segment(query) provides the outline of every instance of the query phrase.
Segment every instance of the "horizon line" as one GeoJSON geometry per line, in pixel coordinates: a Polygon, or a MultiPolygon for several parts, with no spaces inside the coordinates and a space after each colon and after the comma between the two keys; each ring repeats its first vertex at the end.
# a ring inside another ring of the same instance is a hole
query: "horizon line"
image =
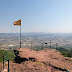
{"type": "MultiPolygon", "coordinates": [[[[69,32],[20,32],[23,33],[63,33],[61,34],[65,33],[63,34],[69,34],[69,32]]],[[[20,33],[18,32],[0,32],[3,33],[20,33]]],[[[71,31],[70,33],[72,33],[71,31]]]]}

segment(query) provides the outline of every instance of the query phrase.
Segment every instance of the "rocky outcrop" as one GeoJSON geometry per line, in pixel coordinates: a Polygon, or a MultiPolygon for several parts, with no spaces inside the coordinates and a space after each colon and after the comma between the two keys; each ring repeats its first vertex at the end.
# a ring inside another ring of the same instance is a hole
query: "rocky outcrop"
{"type": "Polygon", "coordinates": [[[68,71],[66,70],[72,71],[72,59],[70,58],[65,57],[61,55],[61,53],[54,49],[48,49],[37,51],[32,50],[28,48],[22,48],[18,49],[15,49],[14,52],[16,56],[15,60],[18,64],[19,63],[27,61],[38,62],[42,63],[48,67],[48,66],[54,69],[60,70],[63,71],[68,71]]]}

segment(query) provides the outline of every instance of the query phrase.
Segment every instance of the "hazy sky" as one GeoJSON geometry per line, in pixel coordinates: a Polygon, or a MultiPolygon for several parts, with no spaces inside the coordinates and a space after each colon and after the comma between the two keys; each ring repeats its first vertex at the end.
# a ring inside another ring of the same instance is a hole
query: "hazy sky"
{"type": "Polygon", "coordinates": [[[63,32],[68,33],[72,33],[72,0],[0,0],[0,33],[4,32],[3,33],[13,32],[13,33],[15,32],[19,32],[19,26],[15,26],[14,27],[13,22],[17,20],[22,19],[22,32],[47,32],[52,33],[56,32],[57,34],[58,32],[65,33],[63,32]]]}

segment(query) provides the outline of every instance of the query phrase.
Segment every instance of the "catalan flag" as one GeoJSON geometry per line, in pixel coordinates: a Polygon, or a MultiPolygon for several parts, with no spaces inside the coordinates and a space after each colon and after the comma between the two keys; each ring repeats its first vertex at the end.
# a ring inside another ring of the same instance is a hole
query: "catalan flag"
{"type": "Polygon", "coordinates": [[[17,21],[13,21],[15,22],[12,24],[17,25],[21,25],[21,19],[17,21]]]}

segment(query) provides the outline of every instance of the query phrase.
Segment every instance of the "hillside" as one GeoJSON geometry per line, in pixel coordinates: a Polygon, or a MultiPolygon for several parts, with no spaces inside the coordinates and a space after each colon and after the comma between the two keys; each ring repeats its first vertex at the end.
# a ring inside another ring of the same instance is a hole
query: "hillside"
{"type": "MultiPolygon", "coordinates": [[[[19,49],[15,49],[14,51],[16,56],[15,59],[16,63],[14,63],[10,61],[10,72],[57,72],[59,71],[64,72],[62,71],[66,72],[67,70],[72,71],[72,58],[65,57],[61,55],[62,54],[54,49],[48,49],[37,51],[32,50],[28,48],[21,48],[19,49]]],[[[7,65],[5,68],[7,69],[7,65]]]]}

